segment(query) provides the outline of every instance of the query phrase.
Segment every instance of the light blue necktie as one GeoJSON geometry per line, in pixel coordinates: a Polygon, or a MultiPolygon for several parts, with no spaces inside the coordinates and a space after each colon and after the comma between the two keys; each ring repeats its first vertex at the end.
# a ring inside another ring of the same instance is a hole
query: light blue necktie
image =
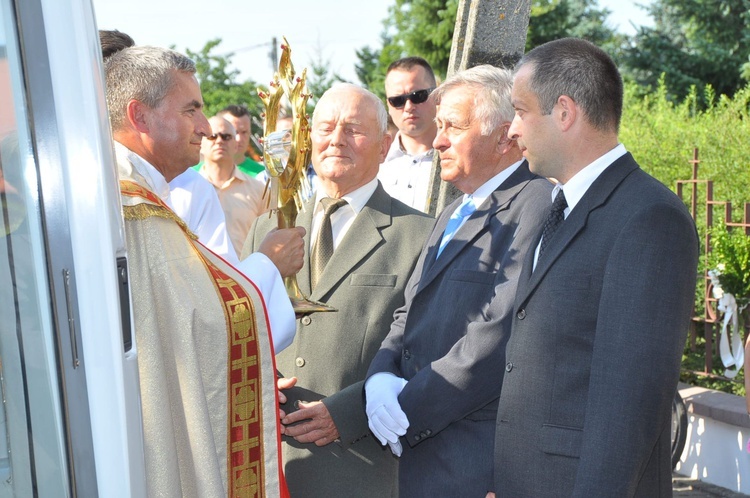
{"type": "Polygon", "coordinates": [[[458,206],[451,216],[447,224],[438,250],[437,257],[439,257],[445,247],[455,234],[465,219],[471,215],[476,209],[472,196],[468,196],[463,203],[458,206]]]}

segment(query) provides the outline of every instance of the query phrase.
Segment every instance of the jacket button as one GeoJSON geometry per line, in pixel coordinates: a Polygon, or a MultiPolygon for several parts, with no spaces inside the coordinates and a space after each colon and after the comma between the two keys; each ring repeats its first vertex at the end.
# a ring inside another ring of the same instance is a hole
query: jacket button
{"type": "Polygon", "coordinates": [[[422,436],[418,434],[414,436],[414,440],[418,442],[419,441],[420,441],[422,436]]]}
{"type": "Polygon", "coordinates": [[[510,362],[508,362],[505,367],[506,372],[511,372],[513,368],[513,364],[510,362]]]}
{"type": "Polygon", "coordinates": [[[426,436],[430,436],[432,434],[431,430],[428,429],[424,431],[424,435],[426,436]]]}
{"type": "Polygon", "coordinates": [[[311,319],[310,317],[306,315],[301,320],[302,324],[305,325],[310,325],[311,321],[311,319]]]}
{"type": "Polygon", "coordinates": [[[299,367],[303,367],[305,364],[305,360],[301,357],[297,357],[295,361],[296,366],[299,367]]]}
{"type": "Polygon", "coordinates": [[[526,313],[525,309],[520,309],[517,313],[517,318],[520,320],[522,320],[526,317],[526,313]]]}
{"type": "Polygon", "coordinates": [[[409,360],[411,357],[412,356],[409,350],[404,350],[403,353],[403,358],[407,360],[409,360]]]}

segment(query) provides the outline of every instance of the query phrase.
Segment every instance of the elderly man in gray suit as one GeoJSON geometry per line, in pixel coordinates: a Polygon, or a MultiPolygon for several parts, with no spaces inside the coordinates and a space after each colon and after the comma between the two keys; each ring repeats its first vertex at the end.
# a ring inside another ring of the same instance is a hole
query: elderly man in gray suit
{"type": "Polygon", "coordinates": [[[494,424],[504,365],[504,350],[510,331],[512,303],[523,256],[533,248],[534,237],[549,207],[550,181],[530,173],[517,145],[507,134],[514,113],[510,103],[511,72],[485,65],[457,73],[435,90],[438,132],[433,143],[441,158],[441,178],[466,193],[441,213],[406,287],[405,305],[396,312],[391,330],[371,364],[365,389],[367,414],[372,431],[398,455],[402,453],[399,466],[399,488],[401,496],[483,497],[492,486],[494,424]]]}
{"type": "Polygon", "coordinates": [[[581,39],[562,39],[537,47],[522,58],[517,67],[512,94],[516,115],[509,132],[519,143],[534,172],[559,179],[549,223],[535,237],[536,248],[527,254],[515,299],[512,334],[507,349],[504,379],[498,412],[495,448],[495,490],[498,497],[671,497],[670,409],[678,378],[695,289],[698,242],[693,221],[681,200],[663,185],[643,171],[617,138],[622,107],[623,85],[616,65],[604,51],[581,39]]]}
{"type": "MultiPolygon", "coordinates": [[[[298,216],[297,224],[306,229],[305,246],[310,248],[297,278],[302,291],[312,299],[332,305],[338,312],[312,314],[299,320],[294,344],[277,356],[277,367],[284,375],[297,377],[297,386],[283,392],[289,400],[281,407],[286,411],[283,456],[291,497],[397,497],[397,460],[369,434],[362,396],[363,381],[370,362],[389,329],[394,310],[404,303],[404,287],[434,220],[388,195],[375,177],[392,139],[387,133],[387,114],[381,101],[373,94],[355,85],[339,83],[322,95],[314,111],[312,122],[312,161],[319,180],[318,193],[298,216]]],[[[267,232],[273,228],[274,221],[262,216],[251,230],[243,252],[255,250],[267,232]]]]}

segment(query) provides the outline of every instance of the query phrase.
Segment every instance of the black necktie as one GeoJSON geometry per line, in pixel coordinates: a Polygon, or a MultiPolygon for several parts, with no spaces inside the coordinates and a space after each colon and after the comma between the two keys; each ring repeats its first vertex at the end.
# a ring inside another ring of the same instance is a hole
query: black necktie
{"type": "Polygon", "coordinates": [[[326,265],[334,252],[333,247],[333,242],[332,229],[330,217],[332,213],[347,203],[344,199],[334,199],[329,197],[325,197],[320,200],[324,210],[320,228],[317,234],[316,242],[312,250],[310,259],[311,263],[310,267],[311,271],[311,288],[315,287],[326,265]]]}
{"type": "Polygon", "coordinates": [[[567,203],[562,189],[560,189],[557,194],[552,205],[544,225],[540,248],[537,261],[541,258],[548,244],[551,240],[561,224],[564,220],[564,211],[567,207],[567,203]]]}

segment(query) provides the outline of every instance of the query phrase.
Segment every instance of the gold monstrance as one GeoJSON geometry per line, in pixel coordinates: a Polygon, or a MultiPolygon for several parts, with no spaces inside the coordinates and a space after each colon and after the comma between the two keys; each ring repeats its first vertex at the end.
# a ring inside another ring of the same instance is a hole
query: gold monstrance
{"type": "MultiPolygon", "coordinates": [[[[279,228],[290,228],[295,226],[297,215],[310,191],[306,173],[311,154],[310,126],[306,110],[307,101],[310,96],[306,86],[306,68],[297,78],[291,61],[291,51],[287,40],[283,37],[282,52],[277,73],[275,73],[268,92],[258,89],[258,94],[265,106],[264,133],[263,147],[265,164],[270,180],[270,190],[265,193],[274,192],[276,199],[276,209],[279,228]],[[282,98],[285,94],[290,103],[293,121],[292,129],[275,131],[282,98]]],[[[307,299],[300,290],[295,276],[283,278],[295,312],[299,316],[322,311],[337,311],[330,306],[307,299]]]]}

